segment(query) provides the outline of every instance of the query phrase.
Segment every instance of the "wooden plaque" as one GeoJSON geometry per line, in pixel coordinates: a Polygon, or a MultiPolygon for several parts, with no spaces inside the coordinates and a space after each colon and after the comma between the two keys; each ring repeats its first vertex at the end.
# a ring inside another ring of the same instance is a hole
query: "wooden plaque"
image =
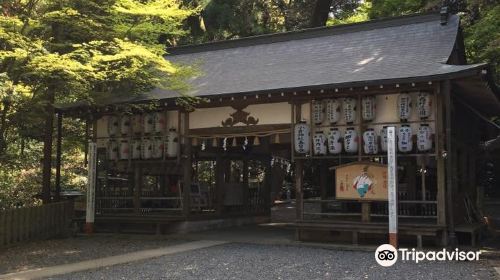
{"type": "Polygon", "coordinates": [[[371,200],[384,201],[388,199],[387,165],[370,162],[356,162],[336,167],[335,169],[336,179],[335,185],[336,191],[336,198],[339,199],[360,200],[373,201],[371,200]]]}

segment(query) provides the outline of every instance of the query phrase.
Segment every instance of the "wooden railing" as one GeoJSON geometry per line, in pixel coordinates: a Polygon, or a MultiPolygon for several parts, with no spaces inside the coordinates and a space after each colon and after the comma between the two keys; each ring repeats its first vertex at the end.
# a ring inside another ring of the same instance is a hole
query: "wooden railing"
{"type": "Polygon", "coordinates": [[[46,239],[61,236],[69,234],[74,209],[72,201],[64,201],[40,206],[5,210],[0,211],[0,247],[24,241],[46,239]]]}
{"type": "MultiPolygon", "coordinates": [[[[352,200],[343,200],[329,199],[323,200],[318,198],[314,199],[303,199],[304,211],[303,215],[305,219],[330,218],[346,216],[362,216],[361,204],[360,201],[352,200]]],[[[398,214],[400,218],[433,219],[433,220],[437,219],[437,201],[407,200],[398,200],[398,214]]],[[[371,208],[370,217],[388,217],[388,207],[387,202],[379,201],[374,201],[369,203],[371,204],[371,208]]]]}

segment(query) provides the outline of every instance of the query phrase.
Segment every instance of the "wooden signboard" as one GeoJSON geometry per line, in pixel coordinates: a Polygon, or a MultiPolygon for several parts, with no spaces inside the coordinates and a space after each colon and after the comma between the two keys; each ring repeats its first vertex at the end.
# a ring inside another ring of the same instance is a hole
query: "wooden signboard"
{"type": "Polygon", "coordinates": [[[335,169],[336,175],[335,189],[336,187],[336,199],[362,200],[371,201],[373,200],[384,201],[388,199],[387,165],[370,162],[356,162],[336,167],[335,169]]]}

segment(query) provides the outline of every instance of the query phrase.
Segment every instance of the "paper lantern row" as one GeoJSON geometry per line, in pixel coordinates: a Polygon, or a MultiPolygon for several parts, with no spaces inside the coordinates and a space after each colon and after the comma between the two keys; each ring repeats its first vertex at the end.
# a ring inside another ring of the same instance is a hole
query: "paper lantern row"
{"type": "MultiPolygon", "coordinates": [[[[426,119],[431,116],[432,103],[432,99],[429,93],[423,92],[419,92],[417,95],[417,114],[420,119],[426,119]]],[[[410,119],[412,114],[412,95],[405,93],[403,93],[398,96],[398,113],[399,117],[402,121],[406,121],[410,119]]]]}
{"type": "MultiPolygon", "coordinates": [[[[326,135],[321,129],[313,133],[312,139],[313,155],[341,154],[344,150],[347,153],[357,153],[359,148],[357,144],[362,143],[364,154],[377,154],[380,152],[387,152],[387,127],[383,127],[379,136],[372,127],[364,131],[361,138],[358,135],[358,131],[353,127],[347,128],[344,135],[336,128],[330,128],[326,135]],[[379,138],[381,139],[380,144],[380,151],[379,148],[379,138]]],[[[295,140],[295,152],[301,154],[308,154],[310,151],[310,144],[311,134],[309,125],[303,121],[295,126],[294,130],[295,140]]],[[[416,135],[417,149],[420,152],[426,152],[432,150],[433,139],[431,127],[427,124],[421,124],[416,135]]],[[[413,151],[413,133],[410,125],[402,125],[398,131],[398,151],[406,153],[413,151]]]]}
{"type": "Polygon", "coordinates": [[[147,134],[162,134],[166,132],[166,128],[167,124],[166,116],[164,112],[156,112],[154,113],[150,113],[130,115],[112,115],[108,116],[107,121],[107,127],[108,135],[111,136],[124,135],[122,136],[133,135],[137,135],[142,133],[147,134]]]}
{"type": "Polygon", "coordinates": [[[139,139],[130,140],[124,139],[119,141],[113,140],[109,140],[107,149],[108,160],[148,159],[158,159],[163,158],[163,156],[170,158],[177,157],[178,151],[178,133],[173,129],[168,132],[166,137],[146,137],[139,139]]]}
{"type": "MultiPolygon", "coordinates": [[[[338,99],[314,100],[312,104],[312,116],[313,122],[317,125],[321,125],[324,121],[326,115],[326,120],[331,124],[335,124],[340,121],[342,115],[345,122],[348,123],[352,123],[356,121],[357,113],[356,103],[356,99],[352,98],[343,98],[342,100],[338,99]],[[342,112],[340,111],[342,106],[342,112]]],[[[374,103],[375,105],[374,97],[368,97],[372,101],[373,107],[370,108],[372,109],[366,108],[367,110],[371,110],[373,115],[370,120],[374,118],[374,103]]],[[[368,112],[362,116],[366,121],[365,117],[370,118],[370,113],[368,112]]]]}
{"type": "MultiPolygon", "coordinates": [[[[348,123],[355,123],[357,116],[357,112],[356,99],[352,98],[343,98],[338,99],[314,100],[312,104],[312,120],[314,124],[319,125],[323,123],[326,117],[327,122],[333,125],[340,121],[342,115],[345,122],[348,123]]],[[[371,121],[375,119],[376,115],[376,100],[375,96],[364,96],[361,100],[361,116],[364,121],[371,121]]],[[[431,114],[431,110],[432,100],[430,94],[423,92],[419,92],[417,95],[417,108],[418,116],[422,119],[428,118],[431,114]]],[[[412,98],[410,94],[403,93],[398,96],[398,115],[401,120],[407,120],[411,117],[412,109],[412,98]]]]}

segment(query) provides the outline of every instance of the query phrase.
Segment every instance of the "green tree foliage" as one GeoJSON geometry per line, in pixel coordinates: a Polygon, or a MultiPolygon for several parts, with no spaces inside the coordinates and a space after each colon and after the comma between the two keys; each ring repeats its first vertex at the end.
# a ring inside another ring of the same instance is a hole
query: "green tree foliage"
{"type": "MultiPolygon", "coordinates": [[[[173,44],[178,37],[186,34],[183,29],[183,21],[198,11],[182,6],[178,0],[146,0],[142,1],[120,0],[5,0],[0,5],[0,169],[0,208],[20,204],[13,197],[20,192],[14,190],[40,189],[39,180],[26,179],[33,175],[39,179],[41,140],[52,135],[52,131],[44,128],[43,124],[53,117],[52,104],[83,100],[94,102],[113,95],[122,94],[128,95],[148,91],[155,87],[183,90],[187,87],[183,80],[194,72],[190,67],[175,65],[164,59],[165,44],[173,44]]],[[[67,162],[81,162],[81,143],[71,142],[73,146],[67,147],[65,156],[76,157],[67,162]]],[[[83,139],[83,124],[69,121],[64,127],[80,136],[75,138],[83,139]]],[[[69,182],[74,175],[67,171],[63,180],[69,182]]]]}
{"type": "Polygon", "coordinates": [[[324,25],[330,13],[337,18],[342,19],[351,16],[362,1],[356,0],[333,1],[329,0],[184,0],[186,5],[194,5],[201,9],[201,14],[187,20],[191,30],[191,36],[186,37],[183,42],[198,42],[231,39],[263,34],[296,30],[324,25]]]}
{"type": "Polygon", "coordinates": [[[500,82],[500,4],[484,6],[480,8],[478,7],[476,20],[472,18],[465,29],[465,35],[466,53],[469,61],[473,63],[484,62],[489,62],[493,67],[496,72],[496,80],[500,82]]]}

